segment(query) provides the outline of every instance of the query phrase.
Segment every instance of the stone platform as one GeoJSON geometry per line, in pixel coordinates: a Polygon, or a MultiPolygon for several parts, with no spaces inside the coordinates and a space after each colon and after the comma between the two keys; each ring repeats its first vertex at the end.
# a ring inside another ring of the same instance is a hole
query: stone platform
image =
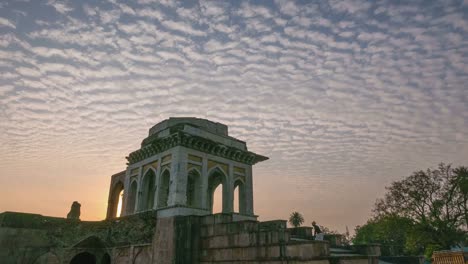
{"type": "Polygon", "coordinates": [[[237,220],[235,214],[217,214],[205,216],[183,216],[156,218],[156,212],[150,212],[109,220],[95,222],[83,221],[75,221],[32,214],[5,212],[0,215],[0,255],[1,263],[96,263],[100,264],[115,263],[152,263],[156,264],[177,263],[299,263],[331,264],[335,263],[370,264],[377,263],[378,251],[375,247],[364,248],[342,252],[330,248],[329,241],[293,240],[284,220],[261,222],[253,220],[237,220]],[[88,262],[72,262],[77,259],[84,260],[85,255],[89,257],[88,262]]]}

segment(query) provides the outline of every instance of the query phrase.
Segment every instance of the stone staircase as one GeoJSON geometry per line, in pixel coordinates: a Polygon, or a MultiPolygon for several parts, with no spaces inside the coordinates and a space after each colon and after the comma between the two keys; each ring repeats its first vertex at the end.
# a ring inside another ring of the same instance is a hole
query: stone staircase
{"type": "Polygon", "coordinates": [[[201,248],[199,257],[200,263],[305,263],[328,264],[329,250],[328,242],[324,241],[297,241],[291,240],[290,235],[286,227],[286,221],[280,220],[276,221],[260,222],[248,220],[242,221],[233,221],[232,215],[217,214],[203,217],[201,221],[200,244],[201,248]]]}

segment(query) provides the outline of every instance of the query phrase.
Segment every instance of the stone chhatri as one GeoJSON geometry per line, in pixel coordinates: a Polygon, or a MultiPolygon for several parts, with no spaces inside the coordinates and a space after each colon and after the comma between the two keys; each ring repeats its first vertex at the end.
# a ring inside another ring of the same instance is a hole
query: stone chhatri
{"type": "Polygon", "coordinates": [[[249,151],[245,142],[229,136],[226,125],[199,118],[170,118],[159,123],[150,129],[148,137],[142,140],[141,148],[129,154],[127,169],[111,176],[107,216],[105,221],[79,221],[79,203],[74,202],[67,218],[48,217],[35,214],[5,212],[0,214],[0,263],[13,263],[55,264],[62,263],[98,264],[143,263],[161,264],[178,263],[182,264],[197,263],[267,263],[278,264],[295,263],[332,264],[336,263],[377,264],[380,251],[379,245],[360,246],[347,250],[331,248],[338,240],[320,241],[313,240],[310,227],[302,227],[296,230],[287,228],[285,220],[258,222],[253,206],[252,165],[268,158],[249,151]],[[214,191],[220,185],[222,192],[222,213],[213,215],[214,191]],[[234,190],[238,191],[238,209],[234,208],[234,190]]]}

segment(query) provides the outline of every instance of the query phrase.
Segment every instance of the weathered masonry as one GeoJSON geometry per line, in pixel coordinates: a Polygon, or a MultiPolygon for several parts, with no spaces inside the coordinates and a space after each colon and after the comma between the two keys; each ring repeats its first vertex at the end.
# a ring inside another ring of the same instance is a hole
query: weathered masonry
{"type": "MultiPolygon", "coordinates": [[[[170,118],[159,123],[150,129],[148,137],[143,140],[139,149],[129,154],[127,168],[123,171],[111,176],[107,215],[104,221],[80,221],[78,217],[64,218],[50,217],[34,214],[8,212],[0,213],[0,263],[41,264],[157,264],[222,263],[257,264],[261,263],[284,264],[288,263],[329,264],[377,264],[380,251],[379,245],[362,245],[351,248],[339,248],[337,241],[315,241],[311,234],[311,228],[287,229],[285,220],[258,222],[253,206],[252,165],[268,158],[248,151],[245,142],[229,136],[227,126],[207,120],[195,118],[170,118]],[[213,215],[214,193],[218,187],[222,193],[222,212],[213,215]],[[233,207],[237,191],[237,208],[233,207]]],[[[74,215],[79,216],[79,202],[77,204],[74,215]]]]}
{"type": "Polygon", "coordinates": [[[117,217],[117,206],[120,194],[123,189],[123,199],[122,216],[129,215],[150,210],[157,210],[157,216],[194,215],[204,215],[211,214],[213,209],[213,195],[216,188],[222,185],[222,213],[237,213],[242,219],[255,219],[253,204],[252,165],[269,158],[248,151],[246,143],[229,136],[227,126],[207,120],[194,118],[171,118],[159,123],[150,129],[148,137],[142,141],[140,149],[133,152],[127,157],[128,163],[126,171],[113,175],[111,183],[107,218],[117,217]],[[234,211],[234,190],[238,191],[239,203],[238,212],[234,211]]]}

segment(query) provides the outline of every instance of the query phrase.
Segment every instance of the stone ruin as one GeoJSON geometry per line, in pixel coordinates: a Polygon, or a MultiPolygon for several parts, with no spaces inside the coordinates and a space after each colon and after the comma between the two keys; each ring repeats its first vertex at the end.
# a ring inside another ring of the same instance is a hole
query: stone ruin
{"type": "Polygon", "coordinates": [[[67,215],[67,219],[69,219],[80,220],[80,218],[81,210],[80,212],[81,204],[76,201],[75,200],[72,204],[70,211],[67,215]]]}
{"type": "Polygon", "coordinates": [[[288,229],[285,220],[258,222],[253,207],[252,165],[269,158],[249,151],[245,142],[229,136],[227,126],[204,119],[192,118],[170,118],[157,124],[149,130],[149,135],[141,142],[141,148],[129,154],[126,170],[113,175],[111,179],[106,221],[79,221],[79,205],[74,205],[66,219],[23,213],[5,212],[0,215],[0,263],[95,263],[99,264],[118,263],[262,263],[369,264],[377,264],[380,253],[379,245],[362,245],[345,248],[328,241],[314,241],[307,229],[299,230],[288,229]],[[213,214],[214,192],[219,185],[222,191],[222,213],[213,214]],[[238,210],[234,208],[234,191],[238,191],[238,210]],[[117,207],[122,198],[121,208],[117,207]]]}

